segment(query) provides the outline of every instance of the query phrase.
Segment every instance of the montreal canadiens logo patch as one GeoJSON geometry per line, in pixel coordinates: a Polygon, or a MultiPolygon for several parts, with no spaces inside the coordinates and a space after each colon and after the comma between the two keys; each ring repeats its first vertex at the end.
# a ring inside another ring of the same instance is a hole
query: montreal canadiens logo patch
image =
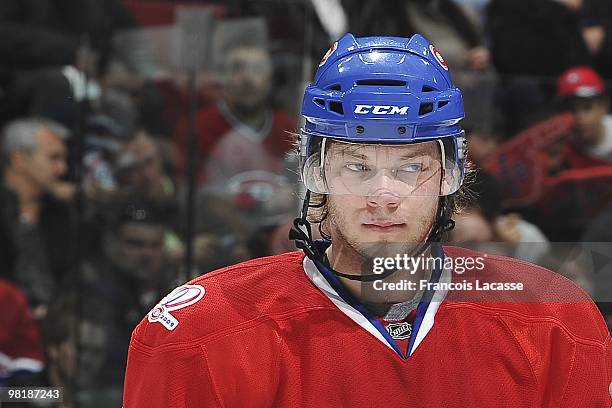
{"type": "Polygon", "coordinates": [[[336,50],[338,46],[338,42],[336,41],[325,54],[322,59],[320,63],[319,62],[319,67],[320,67],[326,63],[328,59],[336,50]]]}
{"type": "Polygon", "coordinates": [[[444,59],[440,53],[434,46],[430,44],[429,49],[430,47],[430,51],[436,60],[440,65],[443,69],[448,71],[448,67],[444,59]]]}
{"type": "Polygon", "coordinates": [[[205,293],[205,289],[199,285],[183,285],[175,289],[161,300],[147,315],[148,321],[152,323],[157,322],[161,323],[167,330],[173,330],[178,326],[179,322],[176,318],[169,313],[169,312],[181,309],[188,306],[192,305],[202,299],[205,293]]]}

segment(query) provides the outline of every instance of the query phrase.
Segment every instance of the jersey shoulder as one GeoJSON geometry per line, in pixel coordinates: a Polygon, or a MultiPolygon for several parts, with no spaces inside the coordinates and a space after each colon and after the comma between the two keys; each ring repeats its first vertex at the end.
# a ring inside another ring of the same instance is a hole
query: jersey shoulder
{"type": "Polygon", "coordinates": [[[296,251],[279,255],[251,260],[208,273],[178,287],[165,297],[150,311],[133,332],[132,340],[150,347],[205,340],[210,337],[220,335],[226,331],[234,331],[253,325],[267,323],[312,309],[326,307],[323,295],[318,292],[306,275],[302,266],[304,254],[296,251]]]}
{"type": "Polygon", "coordinates": [[[476,287],[476,280],[480,290],[458,291],[449,294],[448,300],[452,307],[467,307],[508,319],[520,319],[526,323],[539,324],[546,322],[563,330],[572,337],[604,342],[609,335],[606,324],[599,310],[589,295],[575,283],[558,273],[525,261],[504,256],[492,255],[457,247],[445,246],[444,251],[447,256],[456,259],[480,259],[483,268],[473,268],[460,275],[453,272],[453,281],[465,280],[472,283],[472,288],[476,287]],[[508,288],[512,284],[517,284],[512,289],[482,290],[486,283],[503,283],[508,288]]]}

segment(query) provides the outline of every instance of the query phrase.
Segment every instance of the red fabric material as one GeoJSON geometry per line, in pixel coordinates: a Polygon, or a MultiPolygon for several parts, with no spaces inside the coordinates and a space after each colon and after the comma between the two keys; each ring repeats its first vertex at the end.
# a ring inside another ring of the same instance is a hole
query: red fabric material
{"type": "Polygon", "coordinates": [[[546,150],[549,146],[560,141],[567,136],[574,125],[574,116],[568,112],[553,117],[521,132],[500,146],[494,155],[484,162],[482,166],[489,174],[493,175],[499,180],[499,184],[502,188],[502,204],[504,208],[529,205],[535,202],[541,195],[542,186],[548,172],[548,162],[546,150]]]}
{"type": "MultiPolygon", "coordinates": [[[[0,319],[0,353],[12,360],[23,358],[32,359],[41,363],[45,363],[44,351],[38,325],[34,320],[29,310],[29,306],[26,298],[17,287],[6,281],[0,280],[0,319]]],[[[0,359],[0,374],[9,367],[3,367],[0,359]]]]}
{"type": "Polygon", "coordinates": [[[578,149],[571,143],[567,143],[566,147],[565,145],[564,155],[567,166],[571,169],[576,169],[592,167],[605,166],[610,166],[610,163],[602,159],[588,154],[583,152],[578,149]]]}
{"type": "MultiPolygon", "coordinates": [[[[586,407],[609,408],[611,401],[608,394],[610,351],[610,336],[602,317],[588,296],[569,281],[539,267],[504,257],[486,256],[485,270],[506,280],[520,279],[533,286],[532,295],[537,295],[538,286],[568,296],[575,301],[526,302],[468,301],[450,295],[440,306],[432,329],[410,358],[405,360],[341,312],[307,277],[302,267],[303,253],[294,252],[255,260],[220,270],[195,279],[190,283],[204,286],[206,292],[203,298],[191,306],[171,312],[180,324],[171,332],[158,322],[151,323],[145,318],[133,332],[128,359],[124,397],[124,408],[233,407],[243,406],[272,407],[367,407],[383,405],[387,407],[586,407]]],[[[445,248],[449,257],[474,256],[478,254],[457,248],[445,248]]]]}
{"type": "Polygon", "coordinates": [[[612,165],[604,165],[567,170],[554,177],[547,178],[542,195],[537,204],[540,215],[540,225],[556,225],[561,219],[567,226],[583,227],[591,222],[607,208],[612,199],[612,165]]]}

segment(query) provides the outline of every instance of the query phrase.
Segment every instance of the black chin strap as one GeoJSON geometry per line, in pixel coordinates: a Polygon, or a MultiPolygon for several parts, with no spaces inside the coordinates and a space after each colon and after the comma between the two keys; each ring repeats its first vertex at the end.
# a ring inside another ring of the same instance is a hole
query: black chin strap
{"type": "Polygon", "coordinates": [[[307,214],[310,202],[310,190],[307,190],[299,217],[294,219],[293,224],[289,232],[289,240],[294,241],[297,248],[302,250],[311,260],[325,263],[325,259],[320,252],[314,243],[312,237],[312,231],[310,223],[307,220],[307,214]]]}
{"type": "MultiPolygon", "coordinates": [[[[310,191],[307,189],[301,212],[299,217],[294,219],[293,224],[289,232],[289,239],[295,242],[296,247],[304,251],[306,255],[314,262],[322,263],[328,267],[331,272],[340,277],[354,281],[369,282],[385,279],[398,271],[392,269],[380,274],[369,274],[355,275],[342,273],[334,270],[329,264],[326,255],[321,253],[313,242],[311,226],[307,219],[307,214],[310,203],[310,191]]],[[[408,256],[414,257],[419,255],[426,251],[434,242],[440,242],[443,234],[453,229],[456,223],[451,219],[452,211],[452,197],[445,196],[440,198],[437,217],[434,226],[425,242],[424,242],[408,256]]]]}

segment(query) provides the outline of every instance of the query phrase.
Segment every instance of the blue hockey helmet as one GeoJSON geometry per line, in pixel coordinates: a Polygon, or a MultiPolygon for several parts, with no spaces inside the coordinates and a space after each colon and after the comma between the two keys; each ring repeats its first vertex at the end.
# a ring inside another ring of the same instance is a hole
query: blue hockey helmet
{"type": "Polygon", "coordinates": [[[356,38],[348,33],[332,46],[322,59],[313,82],[305,90],[301,112],[305,122],[300,134],[301,179],[309,191],[324,194],[344,194],[369,195],[371,191],[363,165],[344,163],[347,157],[368,157],[368,171],[375,168],[389,170],[396,182],[410,187],[399,189],[401,195],[452,195],[462,184],[465,172],[465,138],[459,122],[465,116],[461,91],[453,85],[447,66],[442,56],[428,40],[418,34],[409,38],[389,37],[370,37],[356,38]],[[416,143],[435,145],[436,157],[421,157],[417,160],[388,166],[388,154],[379,148],[383,146],[416,143]],[[420,189],[420,182],[430,176],[424,168],[440,170],[441,175],[439,188],[420,189]],[[341,169],[330,168],[331,140],[336,146],[347,147],[335,150],[340,156],[341,169]],[[355,150],[361,146],[365,150],[356,154],[355,150]]]}

